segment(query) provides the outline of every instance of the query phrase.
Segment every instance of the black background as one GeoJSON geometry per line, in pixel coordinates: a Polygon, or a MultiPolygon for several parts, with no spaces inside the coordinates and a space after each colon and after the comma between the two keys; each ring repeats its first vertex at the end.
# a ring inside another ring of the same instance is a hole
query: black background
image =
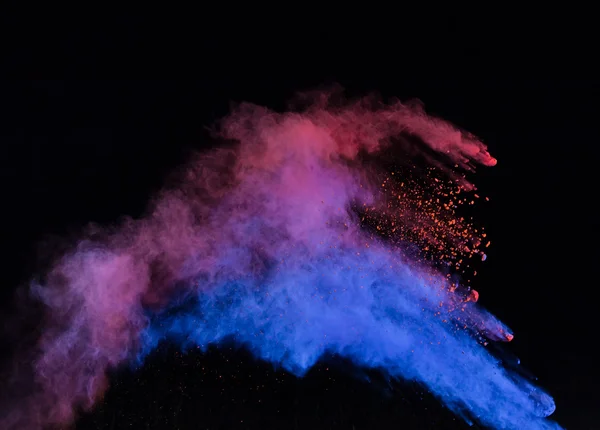
{"type": "MultiPolygon", "coordinates": [[[[466,17],[406,24],[407,18],[389,24],[366,18],[361,20],[307,21],[296,27],[283,22],[273,28],[253,22],[217,21],[210,13],[172,17],[116,14],[71,17],[4,15],[5,46],[0,87],[0,153],[2,309],[8,310],[13,289],[35,272],[39,242],[49,235],[66,235],[91,221],[109,225],[125,214],[137,216],[168,174],[185,160],[189,152],[209,146],[204,127],[227,113],[231,101],[250,101],[280,110],[295,91],[333,83],[342,84],[352,96],[376,90],[385,97],[420,98],[428,110],[480,136],[500,163],[494,168],[479,170],[475,181],[491,201],[481,215],[493,244],[475,286],[484,305],[514,329],[515,339],[509,347],[557,400],[556,420],[570,428],[597,429],[598,379],[595,348],[598,237],[596,199],[600,81],[593,76],[593,32],[580,20],[528,18],[518,22],[505,21],[490,31],[491,17],[473,20],[466,17]]],[[[138,373],[115,373],[104,403],[81,419],[77,428],[463,428],[463,423],[415,387],[388,383],[373,373],[370,384],[352,374],[345,363],[322,363],[302,381],[251,358],[247,353],[228,348],[184,356],[164,346],[138,373]]]]}

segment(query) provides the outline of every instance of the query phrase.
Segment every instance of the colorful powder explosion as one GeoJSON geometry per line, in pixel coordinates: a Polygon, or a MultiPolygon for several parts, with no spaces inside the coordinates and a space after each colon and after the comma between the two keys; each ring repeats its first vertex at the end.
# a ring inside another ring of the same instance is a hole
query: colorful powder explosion
{"type": "Polygon", "coordinates": [[[91,408],[107,388],[106,369],[141,360],[164,339],[180,342],[184,348],[202,348],[232,340],[262,358],[301,376],[325,354],[336,354],[352,360],[357,366],[377,368],[391,377],[420,382],[459,416],[494,428],[527,429],[559,428],[546,418],[555,410],[552,398],[515,372],[505,368],[486,348],[489,341],[510,341],[513,335],[507,327],[476,304],[479,294],[468,286],[490,243],[485,232],[468,217],[468,208],[481,198],[464,175],[478,164],[493,166],[496,162],[477,138],[427,114],[419,104],[384,104],[374,98],[342,103],[339,92],[305,94],[299,98],[303,108],[280,114],[261,107],[243,103],[216,127],[215,135],[228,144],[197,157],[187,168],[179,187],[164,190],[154,201],[145,219],[131,220],[84,240],[60,258],[43,280],[30,286],[29,294],[45,305],[45,325],[32,359],[34,372],[25,395],[17,396],[1,422],[3,428],[35,428],[73,422],[77,408],[91,408]]]}

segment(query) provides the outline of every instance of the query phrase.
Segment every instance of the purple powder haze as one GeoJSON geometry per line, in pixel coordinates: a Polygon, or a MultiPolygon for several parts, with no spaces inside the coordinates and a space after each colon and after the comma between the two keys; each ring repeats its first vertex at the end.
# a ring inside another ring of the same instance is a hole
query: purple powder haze
{"type": "Polygon", "coordinates": [[[29,429],[73,423],[77,408],[92,408],[108,388],[107,369],[143,359],[164,338],[180,342],[183,347],[206,346],[231,338],[260,357],[301,376],[326,352],[342,355],[360,366],[379,368],[390,376],[420,382],[457,414],[496,428],[547,429],[559,427],[545,418],[555,410],[552,398],[498,362],[486,349],[486,342],[513,339],[509,329],[475,303],[478,296],[442,267],[464,266],[463,259],[484,260],[485,234],[454,211],[464,195],[471,202],[475,190],[462,173],[478,165],[493,166],[496,161],[477,138],[425,113],[420,104],[383,103],[372,97],[341,103],[337,92],[303,94],[304,108],[283,113],[244,103],[216,126],[216,136],[236,143],[199,155],[187,165],[177,188],[167,188],[154,199],[143,219],[127,221],[82,240],[58,259],[42,282],[28,285],[27,294],[44,305],[44,324],[35,349],[19,359],[34,364],[31,379],[14,372],[12,381],[20,394],[0,409],[0,428],[29,429]],[[421,174],[407,168],[392,176],[381,167],[392,152],[409,168],[413,157],[424,158],[432,168],[421,174]],[[177,311],[174,303],[189,303],[177,311]]]}

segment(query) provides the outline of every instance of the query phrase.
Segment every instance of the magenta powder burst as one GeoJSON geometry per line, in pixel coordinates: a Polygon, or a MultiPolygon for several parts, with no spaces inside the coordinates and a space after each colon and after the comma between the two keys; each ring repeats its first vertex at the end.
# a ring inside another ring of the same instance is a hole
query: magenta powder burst
{"type": "Polygon", "coordinates": [[[1,428],[32,429],[73,422],[77,408],[91,408],[107,389],[107,370],[128,362],[138,362],[164,338],[180,342],[183,347],[201,347],[233,340],[258,356],[301,376],[325,354],[339,354],[360,366],[377,368],[391,377],[419,382],[462,418],[496,428],[551,429],[559,426],[546,418],[555,410],[552,398],[488,353],[487,342],[512,340],[512,331],[477,304],[478,293],[468,285],[489,244],[485,231],[464,214],[480,197],[464,174],[479,165],[492,166],[497,162],[476,137],[424,112],[420,104],[384,103],[372,97],[348,103],[337,91],[301,95],[302,108],[280,114],[252,104],[242,104],[215,127],[215,138],[236,142],[197,156],[184,170],[178,187],[165,189],[157,196],[143,219],[128,221],[82,240],[60,258],[42,281],[28,286],[28,294],[45,306],[44,327],[35,350],[27,355],[34,368],[31,380],[15,379],[23,394],[2,410],[1,428]]]}

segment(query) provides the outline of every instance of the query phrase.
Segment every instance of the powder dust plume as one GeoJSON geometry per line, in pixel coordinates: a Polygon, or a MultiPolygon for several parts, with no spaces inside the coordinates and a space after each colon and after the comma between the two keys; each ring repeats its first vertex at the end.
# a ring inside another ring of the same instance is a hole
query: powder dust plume
{"type": "Polygon", "coordinates": [[[232,341],[249,349],[257,357],[301,376],[325,354],[341,355],[362,367],[377,368],[390,377],[419,382],[464,420],[496,428],[523,429],[553,429],[559,426],[546,418],[554,411],[554,399],[513,370],[507,368],[487,350],[488,342],[510,341],[514,336],[509,328],[477,304],[478,293],[468,286],[490,243],[484,230],[471,219],[468,209],[478,201],[485,201],[466,177],[477,165],[494,166],[496,161],[476,137],[426,113],[420,103],[384,103],[372,96],[350,102],[337,90],[302,94],[288,112],[279,113],[251,104],[241,104],[214,127],[214,139],[224,142],[219,148],[199,155],[183,169],[178,186],[165,188],[152,202],[145,217],[101,230],[97,229],[59,257],[49,271],[26,288],[26,295],[43,308],[43,321],[33,349],[19,353],[8,372],[11,395],[3,400],[0,418],[1,428],[34,429],[73,423],[78,410],[91,409],[107,389],[107,370],[128,363],[139,363],[163,340],[179,342],[185,350],[232,341]]]}

